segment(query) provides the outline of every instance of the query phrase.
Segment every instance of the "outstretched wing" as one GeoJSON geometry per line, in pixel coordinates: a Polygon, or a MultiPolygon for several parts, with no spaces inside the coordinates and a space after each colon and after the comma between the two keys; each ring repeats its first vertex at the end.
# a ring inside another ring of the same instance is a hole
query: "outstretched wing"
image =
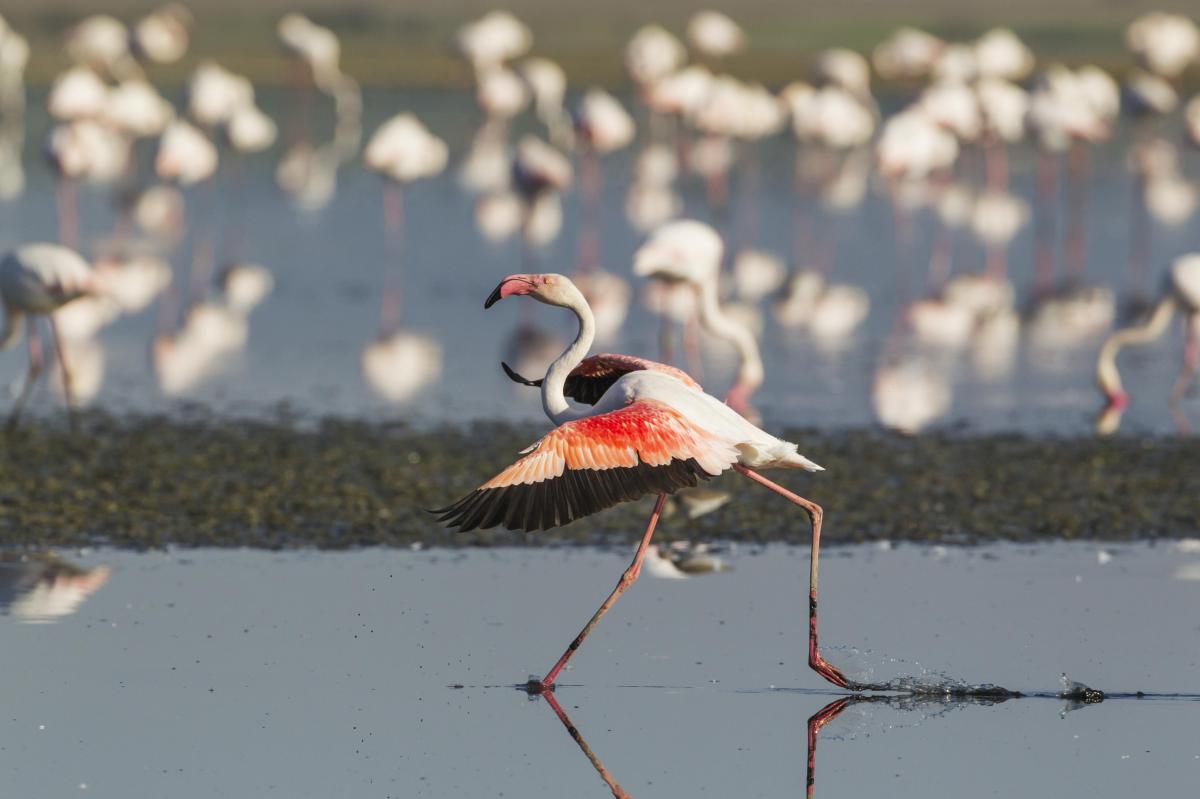
{"type": "MultiPolygon", "coordinates": [[[[587,357],[571,371],[564,384],[564,395],[582,404],[595,405],[609,388],[624,375],[636,371],[657,371],[673,376],[690,387],[702,390],[699,384],[683,371],[675,367],[646,359],[620,354],[602,353],[587,357]]],[[[519,384],[537,387],[542,385],[543,380],[528,380],[502,362],[502,367],[509,378],[519,384]]]]}
{"type": "Polygon", "coordinates": [[[626,501],[691,486],[730,467],[739,455],[732,445],[691,424],[682,414],[662,402],[642,399],[617,410],[563,424],[532,445],[526,455],[473,492],[447,507],[436,511],[442,521],[463,531],[502,525],[511,530],[533,531],[559,526],[626,501]]]}

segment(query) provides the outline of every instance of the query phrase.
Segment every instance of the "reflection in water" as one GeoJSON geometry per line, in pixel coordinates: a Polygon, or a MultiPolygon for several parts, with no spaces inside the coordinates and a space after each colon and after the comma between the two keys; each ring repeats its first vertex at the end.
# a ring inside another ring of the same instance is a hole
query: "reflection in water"
{"type": "MultiPolygon", "coordinates": [[[[853,707],[863,709],[882,706],[900,713],[917,714],[921,722],[942,716],[952,710],[969,706],[990,707],[1022,696],[1002,689],[986,690],[980,693],[944,694],[923,695],[919,694],[896,695],[856,694],[839,697],[816,712],[807,721],[807,742],[806,795],[811,799],[815,794],[817,741],[822,729],[853,707]]],[[[540,694],[616,799],[631,799],[631,794],[622,787],[587,743],[582,733],[573,723],[558,701],[554,691],[550,690],[540,694]]],[[[1082,684],[1069,682],[1064,676],[1064,691],[1057,696],[1067,701],[1064,712],[1103,700],[1103,694],[1082,684]]],[[[865,726],[872,718],[871,713],[865,713],[852,724],[857,727],[865,726]]]]}
{"type": "Polygon", "coordinates": [[[85,600],[107,582],[111,571],[105,566],[85,569],[48,552],[28,555],[0,555],[0,611],[24,623],[49,623],[74,613],[85,600]]]}
{"type": "Polygon", "coordinates": [[[885,705],[895,710],[906,712],[920,712],[923,720],[942,715],[952,709],[968,705],[991,706],[1019,696],[1020,694],[983,696],[889,696],[855,694],[842,697],[826,705],[807,720],[807,797],[811,799],[815,795],[817,739],[822,729],[852,706],[885,705]]]}
{"type": "Polygon", "coordinates": [[[612,793],[615,799],[630,799],[630,795],[619,785],[588,745],[580,732],[574,725],[555,697],[553,691],[547,691],[541,695],[564,726],[571,737],[580,748],[612,793]]]}

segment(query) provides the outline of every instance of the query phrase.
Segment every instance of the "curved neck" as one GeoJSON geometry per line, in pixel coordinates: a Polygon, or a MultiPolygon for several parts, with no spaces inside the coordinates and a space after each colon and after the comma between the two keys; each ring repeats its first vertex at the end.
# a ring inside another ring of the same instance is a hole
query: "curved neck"
{"type": "Polygon", "coordinates": [[[744,391],[751,392],[762,384],[764,376],[764,369],[756,339],[751,331],[726,315],[719,306],[716,281],[710,280],[699,284],[700,310],[700,320],[704,328],[719,338],[733,344],[739,356],[740,362],[736,385],[744,391]]]}
{"type": "Polygon", "coordinates": [[[583,359],[591,347],[595,334],[595,322],[593,314],[586,301],[582,296],[565,307],[575,314],[579,322],[579,330],[574,342],[550,365],[542,384],[541,394],[544,412],[557,425],[579,418],[587,413],[587,409],[574,408],[567,401],[563,392],[568,375],[583,359]]]}
{"type": "Polygon", "coordinates": [[[1124,328],[1111,334],[1102,347],[1097,364],[1097,380],[1101,388],[1111,395],[1124,392],[1116,365],[1116,355],[1126,345],[1144,344],[1158,339],[1164,332],[1176,309],[1175,299],[1169,296],[1164,298],[1157,304],[1148,318],[1140,324],[1124,328]]]}
{"type": "Polygon", "coordinates": [[[22,316],[22,312],[5,305],[5,315],[3,328],[0,331],[0,350],[8,350],[15,346],[20,336],[20,323],[22,316]]]}

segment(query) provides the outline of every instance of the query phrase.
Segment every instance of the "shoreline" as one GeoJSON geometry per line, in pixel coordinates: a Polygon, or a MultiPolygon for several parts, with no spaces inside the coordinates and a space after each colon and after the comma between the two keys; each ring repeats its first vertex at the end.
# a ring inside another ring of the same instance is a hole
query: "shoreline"
{"type": "MultiPolygon", "coordinates": [[[[0,441],[0,548],[107,546],[137,550],[168,546],[343,549],[361,547],[551,546],[565,543],[607,545],[636,540],[651,506],[650,498],[614,508],[562,528],[540,533],[446,531],[426,509],[443,506],[473,489],[509,463],[545,428],[482,421],[467,426],[420,429],[401,423],[323,417],[310,424],[207,416],[110,415],[92,410],[80,415],[80,434],[73,435],[63,419],[33,419],[0,441]]],[[[776,479],[826,508],[825,544],[888,541],[967,545],[995,541],[1093,540],[1109,542],[1182,538],[1200,533],[1200,440],[1149,436],[1033,438],[1024,435],[936,432],[911,438],[870,428],[834,431],[790,430],[781,433],[829,471],[815,475],[772,473],[776,479]]],[[[690,522],[680,510],[662,522],[655,540],[808,543],[808,520],[733,473],[726,473],[702,486],[734,495],[721,509],[690,522]]]]}

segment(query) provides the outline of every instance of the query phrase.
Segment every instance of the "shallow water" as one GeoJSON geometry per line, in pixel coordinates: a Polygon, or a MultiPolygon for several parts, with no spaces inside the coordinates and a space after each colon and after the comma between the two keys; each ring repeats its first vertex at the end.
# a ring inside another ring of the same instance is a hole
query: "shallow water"
{"type": "MultiPolygon", "coordinates": [[[[610,791],[546,705],[510,687],[547,667],[614,582],[628,558],[624,552],[570,550],[364,551],[334,554],[203,550],[140,554],[105,550],[68,556],[82,566],[108,565],[109,581],[56,624],[23,624],[0,616],[0,668],[5,677],[5,710],[0,716],[0,763],[13,796],[174,796],[608,796],[610,791]]],[[[833,549],[822,559],[821,622],[827,656],[857,675],[881,679],[934,672],[1027,692],[1058,692],[1061,672],[1111,694],[1196,692],[1200,654],[1198,556],[1167,545],[1048,544],[957,549],[866,546],[833,549]]],[[[556,696],[597,759],[632,797],[800,795],[806,787],[806,720],[839,696],[806,668],[803,612],[807,551],[773,546],[725,553],[734,570],[680,581],[644,578],[622,597],[564,674],[556,696]]],[[[821,730],[814,789],[818,796],[1052,795],[1056,796],[1183,795],[1200,777],[1200,701],[1185,697],[1109,700],[1062,714],[1067,704],[1051,697],[1017,699],[999,704],[852,705],[821,730]]]]}
{"type": "MultiPolygon", "coordinates": [[[[164,397],[149,367],[149,342],[159,323],[156,309],[121,319],[101,333],[106,373],[94,403],[115,410],[159,410],[192,401],[233,413],[259,413],[282,402],[303,413],[408,418],[433,422],[487,417],[522,421],[540,418],[539,405],[529,391],[510,386],[497,366],[523,313],[511,302],[485,314],[481,302],[502,275],[523,270],[516,244],[488,245],[473,227],[473,199],[456,184],[456,168],[480,119],[466,93],[368,92],[364,125],[367,136],[389,113],[411,109],[451,145],[451,169],[407,192],[400,325],[438,340],[445,356],[441,378],[405,405],[391,405],[368,387],[360,366],[361,353],[379,330],[382,288],[389,258],[382,228],[381,183],[353,160],[341,169],[336,197],[319,213],[297,212],[272,180],[282,146],[245,161],[236,188],[228,169],[215,186],[189,190],[192,235],[171,257],[182,286],[199,240],[211,240],[222,263],[228,256],[264,263],[275,275],[276,291],[252,316],[249,344],[200,385],[179,397],[164,397]]],[[[835,347],[822,347],[807,336],[778,328],[769,318],[763,346],[769,377],[757,401],[770,424],[856,426],[874,422],[870,391],[877,369],[894,347],[889,341],[903,291],[887,198],[877,185],[860,209],[841,218],[819,217],[813,223],[836,240],[835,279],[863,286],[871,294],[872,312],[863,330],[835,347]]],[[[977,430],[1088,432],[1100,403],[1091,375],[1099,341],[1093,337],[1072,348],[1050,351],[1022,343],[1007,373],[997,377],[976,370],[968,352],[934,359],[953,390],[952,405],[932,423],[940,427],[962,422],[977,430]]],[[[1131,188],[1125,165],[1128,130],[1092,154],[1086,279],[1126,293],[1131,188]]],[[[792,260],[796,207],[791,179],[794,145],[781,135],[761,145],[759,182],[733,186],[738,209],[731,224],[740,240],[792,260]]],[[[47,127],[41,94],[33,95],[26,148],[27,189],[18,200],[0,206],[0,245],[55,237],[53,183],[38,151],[47,127]]],[[[1176,430],[1165,401],[1180,360],[1181,337],[1174,328],[1165,341],[1121,359],[1127,385],[1138,387],[1124,429],[1164,432],[1176,430]]],[[[622,214],[634,148],[605,159],[602,264],[626,276],[631,254],[640,240],[622,214]]],[[[572,272],[576,262],[579,233],[578,196],[567,196],[562,235],[538,259],[539,269],[572,272]]],[[[658,322],[636,302],[621,334],[603,349],[658,356],[658,322]]],[[[1152,272],[1141,288],[1151,291],[1171,257],[1200,245],[1188,224],[1153,230],[1152,272]]],[[[112,210],[104,190],[84,188],[81,212],[87,248],[111,234],[112,210]]],[[[1024,300],[1032,281],[1033,224],[1027,224],[1009,250],[1011,273],[1024,300]]],[[[928,211],[916,216],[911,297],[920,294],[934,230],[928,211]]],[[[713,391],[722,394],[732,380],[731,354],[713,346],[706,355],[702,378],[713,391]]],[[[1013,190],[1029,201],[1033,192],[1033,151],[1025,146],[1012,154],[1013,190]]],[[[956,270],[980,269],[984,250],[964,232],[958,236],[956,270]]],[[[564,341],[573,333],[565,314],[538,306],[529,316],[564,341]]],[[[706,217],[702,188],[694,178],[681,184],[688,213],[706,217]]],[[[0,385],[15,389],[24,358],[0,357],[0,385]]],[[[260,101],[277,119],[287,121],[288,97],[267,91],[260,101]]],[[[1194,397],[1185,403],[1185,413],[1200,419],[1194,397]]],[[[977,172],[976,153],[966,159],[968,172],[977,172]]],[[[44,391],[36,406],[54,405],[44,391]]],[[[318,116],[318,132],[330,124],[318,116]]]]}

